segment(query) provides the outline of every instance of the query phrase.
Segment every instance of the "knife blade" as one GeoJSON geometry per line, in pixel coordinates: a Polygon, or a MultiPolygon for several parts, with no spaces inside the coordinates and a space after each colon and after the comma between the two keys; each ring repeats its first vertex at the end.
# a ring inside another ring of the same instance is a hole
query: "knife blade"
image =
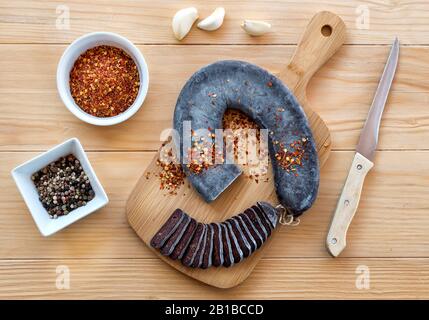
{"type": "Polygon", "coordinates": [[[331,255],[336,257],[343,251],[346,246],[346,237],[348,229],[358,207],[361,193],[366,175],[374,165],[373,162],[378,141],[379,129],[382,115],[397,67],[399,56],[399,41],[397,37],[392,46],[382,75],[380,80],[366,121],[361,133],[354,158],[351,167],[335,210],[326,241],[327,248],[331,255]]]}

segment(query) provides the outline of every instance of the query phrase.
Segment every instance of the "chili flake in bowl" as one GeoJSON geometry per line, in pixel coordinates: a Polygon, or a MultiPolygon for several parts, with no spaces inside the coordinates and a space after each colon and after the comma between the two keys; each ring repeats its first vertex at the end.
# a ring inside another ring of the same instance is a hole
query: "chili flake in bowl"
{"type": "Polygon", "coordinates": [[[76,40],[66,49],[61,58],[57,70],[57,86],[61,99],[66,106],[76,117],[90,124],[105,126],[117,124],[127,120],[136,113],[143,103],[147,94],[149,81],[148,67],[142,54],[129,40],[117,34],[106,32],[94,32],[86,35],[76,40]]]}
{"type": "Polygon", "coordinates": [[[101,45],[87,50],[76,60],[70,74],[70,86],[71,94],[78,106],[84,111],[94,116],[101,117],[110,117],[118,115],[128,109],[136,99],[140,84],[137,67],[132,58],[124,50],[114,47],[105,45],[101,45]]]}

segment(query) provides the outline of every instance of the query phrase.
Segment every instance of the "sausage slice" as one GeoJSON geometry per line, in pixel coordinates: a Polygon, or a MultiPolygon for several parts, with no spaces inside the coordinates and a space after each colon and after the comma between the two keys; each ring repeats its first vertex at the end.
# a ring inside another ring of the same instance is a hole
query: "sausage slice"
{"type": "Polygon", "coordinates": [[[213,252],[212,256],[213,266],[218,267],[222,265],[223,265],[224,261],[223,252],[223,248],[222,229],[219,223],[212,223],[213,231],[213,252]]]}
{"type": "Polygon", "coordinates": [[[164,244],[176,230],[184,217],[185,213],[180,209],[176,209],[173,213],[169,218],[158,231],[151,240],[151,245],[152,247],[157,249],[161,248],[164,244]]]}
{"type": "Polygon", "coordinates": [[[245,215],[250,219],[252,223],[258,231],[259,233],[263,238],[263,242],[265,242],[268,237],[268,233],[257,215],[253,210],[254,209],[250,208],[245,210],[244,215],[245,215]]]}
{"type": "Polygon", "coordinates": [[[243,221],[247,227],[250,233],[255,240],[257,245],[256,247],[257,249],[261,247],[264,242],[264,240],[263,236],[259,233],[258,229],[254,225],[248,216],[247,214],[242,213],[238,215],[243,221]]]}
{"type": "Polygon", "coordinates": [[[252,206],[251,208],[256,214],[260,221],[264,227],[266,231],[268,238],[271,234],[271,225],[267,218],[266,218],[264,213],[262,211],[258,206],[252,206]]]}
{"type": "Polygon", "coordinates": [[[260,201],[261,202],[257,202],[257,206],[261,208],[261,209],[267,217],[271,225],[271,228],[274,229],[277,225],[279,217],[277,210],[271,205],[269,203],[260,201]]]}
{"type": "Polygon", "coordinates": [[[189,245],[185,254],[181,260],[184,265],[187,266],[191,266],[199,249],[204,235],[205,225],[199,222],[195,233],[189,245]]]}
{"type": "Polygon", "coordinates": [[[173,251],[170,256],[170,258],[174,260],[178,259],[182,259],[182,258],[186,251],[189,244],[192,239],[197,227],[197,222],[195,219],[191,218],[191,220],[186,229],[186,230],[178,243],[175,247],[173,251]]]}
{"type": "Polygon", "coordinates": [[[249,256],[251,252],[251,247],[239,224],[239,223],[236,219],[232,218],[232,219],[227,220],[230,224],[233,232],[237,240],[238,244],[240,248],[243,253],[243,257],[245,258],[249,256]]]}
{"type": "Polygon", "coordinates": [[[231,241],[228,235],[227,227],[226,227],[224,223],[220,224],[222,235],[223,255],[224,259],[223,266],[228,267],[232,266],[234,263],[234,258],[232,253],[231,242],[231,241]]]}
{"type": "Polygon", "coordinates": [[[258,248],[257,243],[255,239],[252,235],[249,229],[241,216],[235,216],[233,219],[238,223],[246,239],[250,246],[251,252],[249,253],[252,253],[258,248]]]}
{"type": "Polygon", "coordinates": [[[213,232],[213,228],[212,224],[208,224],[207,227],[207,233],[205,250],[203,256],[202,265],[201,263],[201,268],[205,269],[209,267],[211,267],[212,263],[213,245],[213,236],[214,236],[213,232]]]}
{"type": "Polygon", "coordinates": [[[151,241],[151,246],[160,250],[162,254],[174,260],[179,259],[185,266],[204,269],[214,266],[220,266],[229,267],[241,261],[252,254],[256,250],[267,240],[278,223],[278,210],[266,202],[257,202],[257,204],[237,215],[220,223],[203,224],[198,222],[180,209],[176,209],[153,237],[151,241]]]}
{"type": "Polygon", "coordinates": [[[239,245],[237,238],[234,233],[230,222],[228,220],[224,222],[224,223],[227,228],[229,239],[230,237],[231,246],[231,250],[234,261],[234,263],[239,263],[244,257],[244,255],[239,245]]]}
{"type": "Polygon", "coordinates": [[[196,268],[200,267],[202,265],[203,255],[205,250],[206,244],[207,233],[208,225],[206,224],[204,224],[204,228],[202,240],[198,250],[192,263],[191,267],[196,268]]]}
{"type": "Polygon", "coordinates": [[[184,234],[191,220],[191,218],[185,213],[184,212],[184,217],[180,223],[176,230],[168,240],[163,246],[161,249],[161,253],[167,256],[171,255],[176,246],[179,242],[184,234]]]}

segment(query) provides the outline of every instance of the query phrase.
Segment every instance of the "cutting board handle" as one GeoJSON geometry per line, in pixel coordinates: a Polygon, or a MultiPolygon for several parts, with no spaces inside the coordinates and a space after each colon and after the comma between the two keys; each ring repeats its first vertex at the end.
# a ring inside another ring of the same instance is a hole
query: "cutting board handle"
{"type": "Polygon", "coordinates": [[[303,35],[291,60],[286,69],[280,72],[279,76],[294,93],[298,100],[305,97],[305,92],[308,82],[317,70],[328,61],[331,56],[341,47],[345,40],[346,36],[346,26],[340,17],[333,13],[327,11],[323,11],[316,14],[309,23],[303,35]]]}

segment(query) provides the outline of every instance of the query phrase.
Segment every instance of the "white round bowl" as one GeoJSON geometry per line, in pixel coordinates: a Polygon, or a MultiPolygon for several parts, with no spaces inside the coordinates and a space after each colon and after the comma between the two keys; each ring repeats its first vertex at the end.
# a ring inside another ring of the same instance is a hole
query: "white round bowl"
{"type": "Polygon", "coordinates": [[[68,47],[63,54],[59,62],[57,69],[57,87],[60,97],[67,108],[77,117],[83,121],[94,125],[105,126],[114,125],[122,122],[128,119],[136,113],[143,103],[147,94],[149,82],[149,76],[147,64],[142,54],[134,44],[127,39],[117,34],[108,32],[93,32],[85,35],[77,39],[72,43],[68,47]],[[70,72],[77,58],[88,49],[95,47],[100,45],[107,45],[119,48],[129,54],[136,64],[139,72],[140,82],[139,92],[133,104],[125,111],[118,115],[110,117],[97,117],[87,113],[78,106],[71,95],[69,82],[70,76],[70,72]]]}

